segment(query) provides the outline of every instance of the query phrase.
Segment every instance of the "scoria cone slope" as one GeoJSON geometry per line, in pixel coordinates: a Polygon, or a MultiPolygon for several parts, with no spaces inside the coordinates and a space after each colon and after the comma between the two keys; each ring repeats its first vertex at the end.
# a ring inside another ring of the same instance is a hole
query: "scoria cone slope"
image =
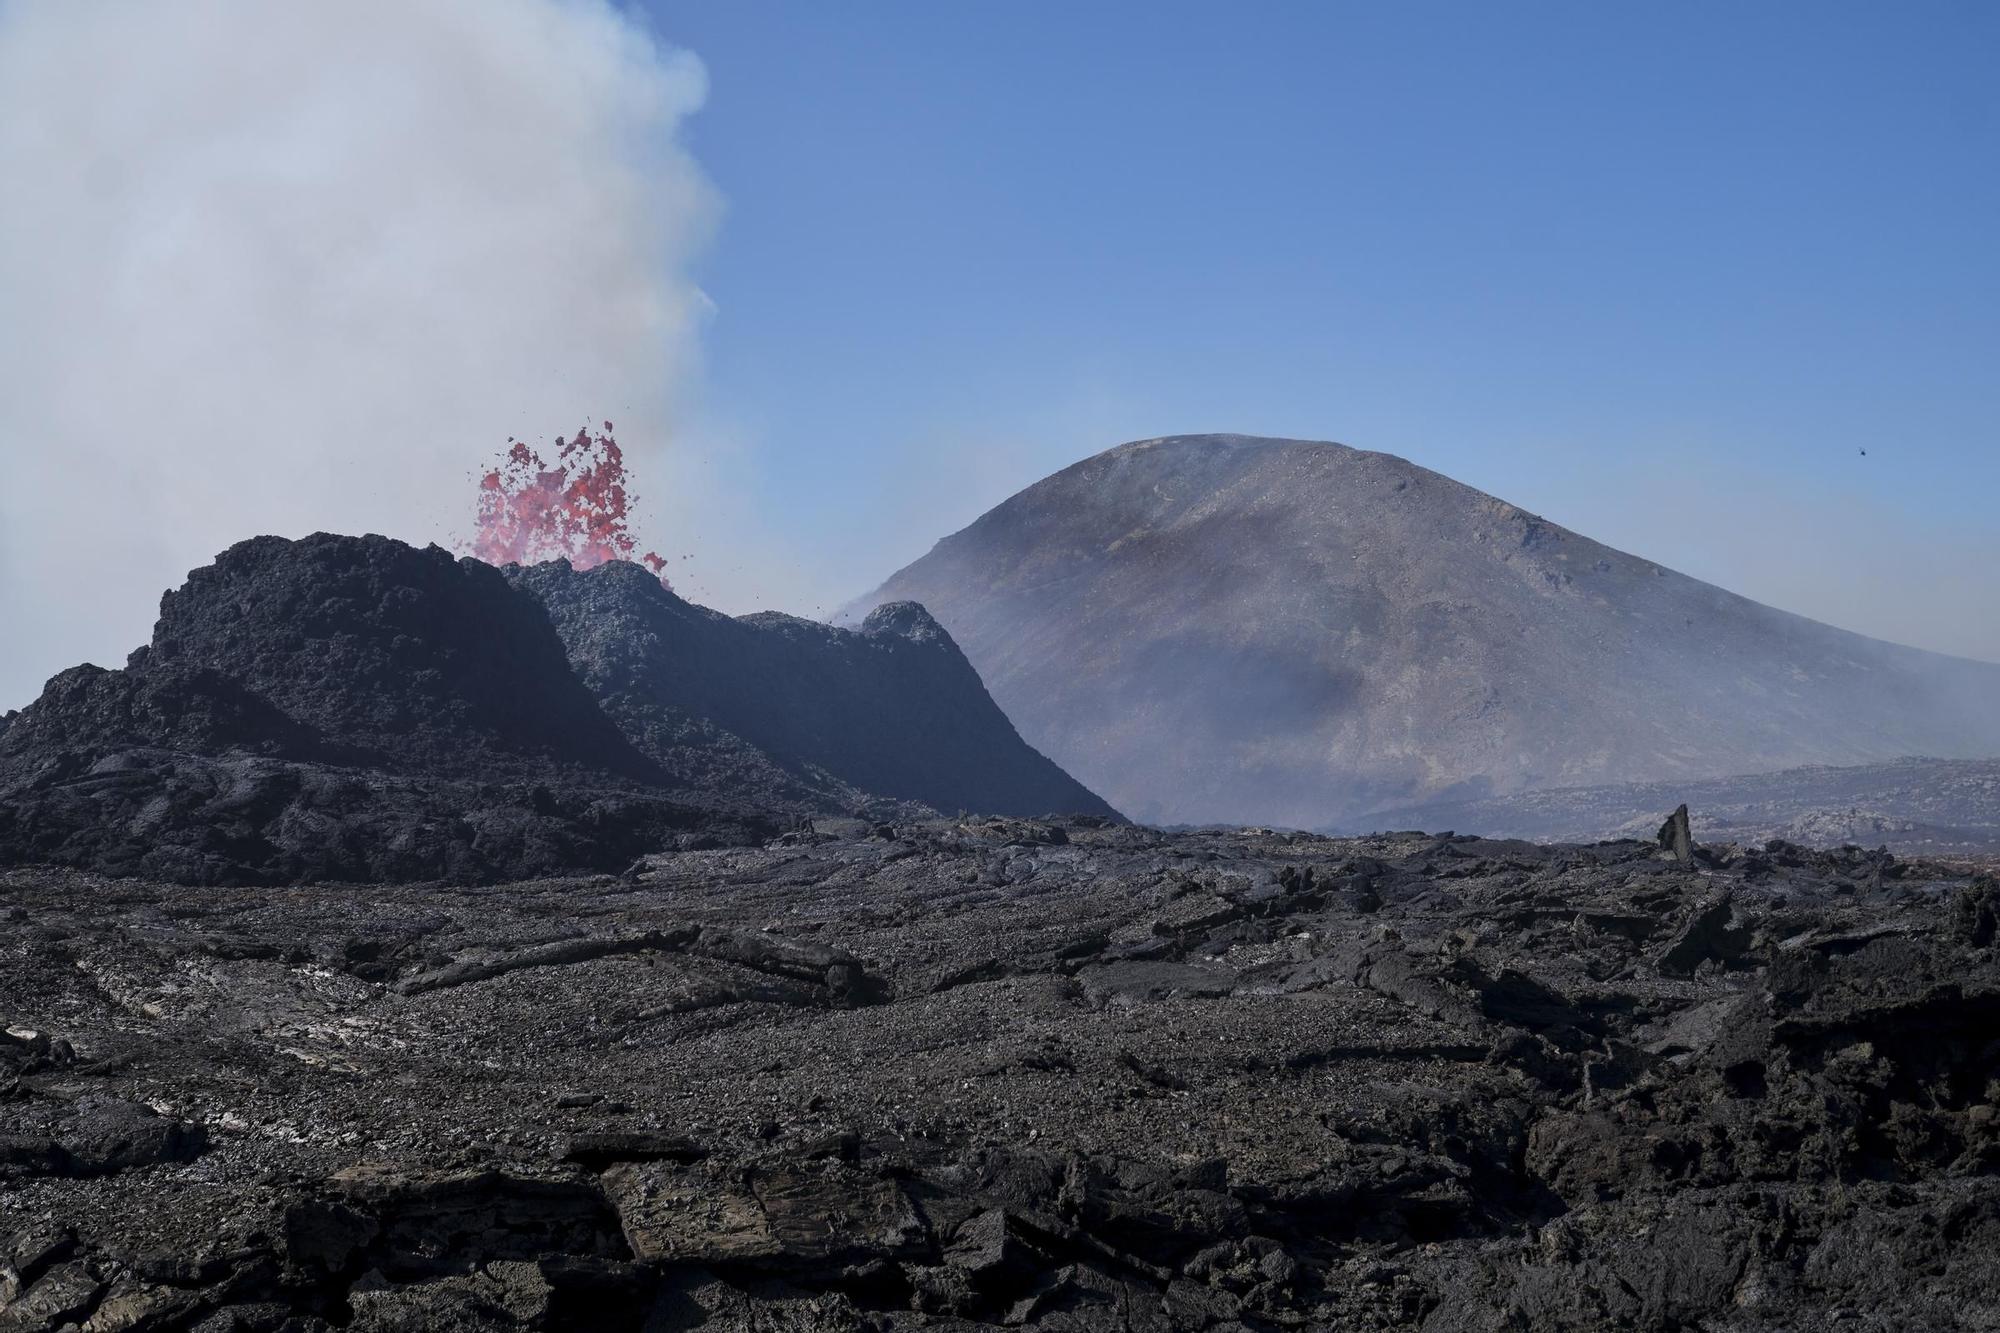
{"type": "Polygon", "coordinates": [[[2000,754],[2000,668],[1886,644],[1773,609],[1611,548],[1399,458],[1329,443],[1208,435],[1137,441],[1089,458],[1015,495],[889,579],[850,613],[898,598],[923,602],[960,645],[1027,740],[1134,818],[1167,822],[1228,821],[1318,827],[1386,806],[1449,795],[1466,799],[1553,786],[1727,775],[1818,763],[1858,765],[1912,754],[1977,758],[2000,754]]]}
{"type": "Polygon", "coordinates": [[[490,880],[571,869],[615,869],[669,844],[758,840],[804,814],[965,807],[998,814],[1115,813],[1019,739],[948,637],[919,607],[887,608],[859,634],[772,616],[734,620],[678,600],[638,566],[615,564],[577,575],[561,564],[507,571],[377,536],[316,535],[296,541],[266,536],[232,546],[165,597],[152,641],[117,672],[85,664],[58,675],[27,710],[0,720],[0,865],[43,863],[192,883],[490,880]]]}
{"type": "MultiPolygon", "coordinates": [[[[567,649],[573,669],[636,748],[669,771],[679,771],[691,754],[708,763],[717,747],[692,745],[686,731],[695,724],[737,739],[736,746],[787,772],[807,807],[827,808],[831,796],[857,805],[870,795],[948,809],[1023,815],[1053,811],[1116,817],[1112,808],[1022,741],[955,644],[920,605],[881,605],[855,633],[772,612],[734,618],[682,600],[638,565],[617,561],[580,573],[561,561],[508,570],[514,583],[542,605],[567,649]]],[[[688,772],[682,783],[699,786],[701,776],[688,772]]]]}

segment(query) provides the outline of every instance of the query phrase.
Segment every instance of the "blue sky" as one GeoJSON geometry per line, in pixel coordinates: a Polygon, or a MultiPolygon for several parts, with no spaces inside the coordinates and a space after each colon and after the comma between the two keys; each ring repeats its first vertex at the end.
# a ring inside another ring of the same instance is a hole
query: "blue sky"
{"type": "Polygon", "coordinates": [[[83,660],[114,666],[149,633],[162,590],[246,535],[340,530],[462,545],[478,476],[511,434],[536,441],[608,416],[632,458],[643,545],[672,554],[675,586],[711,606],[828,615],[1021,486],[1126,439],[1214,430],[1324,438],[1402,455],[1619,547],[1776,605],[1878,636],[2000,662],[2000,2],[1533,3],[1043,3],[1038,0],[344,0],[338,4],[0,0],[0,180],[36,183],[0,196],[0,643],[0,708],[29,701],[51,673],[83,660]]]}
{"type": "Polygon", "coordinates": [[[1018,487],[1101,447],[1153,434],[1221,430],[1327,438],[1397,453],[1696,575],[1840,624],[1949,650],[2000,658],[2000,78],[2000,6],[1988,4],[786,4],[699,0],[650,6],[651,28],[706,62],[711,93],[685,133],[726,207],[697,276],[717,307],[704,332],[703,438],[744,446],[732,478],[813,567],[812,578],[771,599],[818,603],[857,592],[1018,487]]]}

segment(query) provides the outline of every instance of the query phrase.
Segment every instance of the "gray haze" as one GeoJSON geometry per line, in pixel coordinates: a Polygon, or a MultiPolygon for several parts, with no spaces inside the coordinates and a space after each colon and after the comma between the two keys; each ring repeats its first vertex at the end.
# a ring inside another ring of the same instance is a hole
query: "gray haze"
{"type": "Polygon", "coordinates": [[[714,225],[718,200],[678,137],[706,93],[706,72],[692,56],[660,47],[608,0],[354,0],[308,4],[199,0],[162,4],[0,0],[0,518],[0,708],[27,703],[50,673],[87,659],[114,666],[149,633],[160,593],[232,542],[259,533],[300,536],[320,528],[449,543],[470,521],[473,476],[512,434],[535,440],[604,416],[616,420],[643,492],[659,501],[684,490],[668,450],[706,301],[687,270],[714,225]]]}
{"type": "Polygon", "coordinates": [[[1314,827],[1425,798],[1473,797],[1550,787],[1756,772],[1809,763],[1856,764],[1915,754],[1976,758],[2000,754],[2000,667],[1893,646],[1773,609],[1600,544],[1399,458],[1313,442],[1198,435],[1140,442],[1105,452],[1033,485],[951,536],[850,610],[902,598],[926,604],[964,649],[1026,738],[1133,817],[1164,822],[1228,821],[1314,827]]]}
{"type": "Polygon", "coordinates": [[[1466,802],[1449,802],[1381,812],[1372,822],[1386,827],[1439,829],[1548,842],[1582,842],[1654,836],[1665,812],[1687,803],[1696,839],[1756,846],[1774,838],[1815,847],[1885,846],[1902,856],[1992,856],[2000,853],[2000,761],[1907,758],[1882,764],[1804,768],[1726,778],[1554,789],[1466,802]]]}

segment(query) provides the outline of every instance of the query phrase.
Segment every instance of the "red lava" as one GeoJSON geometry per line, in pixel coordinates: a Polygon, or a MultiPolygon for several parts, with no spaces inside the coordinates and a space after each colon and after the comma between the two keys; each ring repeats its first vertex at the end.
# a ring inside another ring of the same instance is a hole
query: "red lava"
{"type": "Polygon", "coordinates": [[[583,427],[571,439],[558,438],[552,462],[526,443],[510,438],[503,462],[481,476],[470,555],[492,564],[529,564],[559,558],[582,570],[614,559],[643,563],[671,588],[663,571],[667,559],[651,551],[640,552],[630,528],[631,511],[638,497],[630,490],[622,451],[614,438],[612,422],[606,421],[597,433],[583,427]]]}

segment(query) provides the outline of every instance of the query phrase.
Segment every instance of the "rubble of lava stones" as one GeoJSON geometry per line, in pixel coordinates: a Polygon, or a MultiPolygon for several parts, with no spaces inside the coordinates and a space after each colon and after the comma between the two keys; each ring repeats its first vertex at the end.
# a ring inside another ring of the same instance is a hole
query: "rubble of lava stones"
{"type": "Polygon", "coordinates": [[[826,821],[763,845],[653,855],[625,875],[481,886],[186,888],[42,869],[0,874],[0,1329],[201,1330],[1112,1328],[1732,1329],[1991,1328],[2000,1319],[2000,891],[1989,879],[1876,853],[1622,843],[1550,847],[1413,833],[1346,840],[1255,832],[1170,834],[1095,821],[962,820],[890,827],[826,821]]]}

